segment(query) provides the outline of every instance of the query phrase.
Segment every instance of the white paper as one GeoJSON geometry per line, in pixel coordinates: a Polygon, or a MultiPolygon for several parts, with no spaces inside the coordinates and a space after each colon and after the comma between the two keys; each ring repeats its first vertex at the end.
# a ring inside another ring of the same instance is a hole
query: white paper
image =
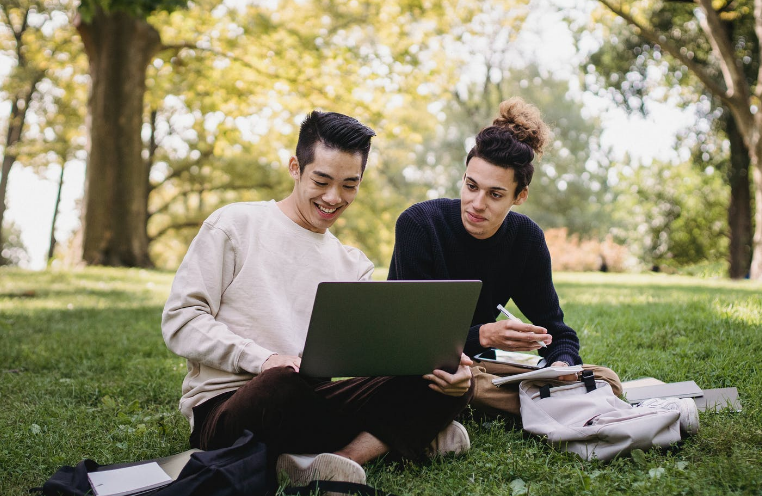
{"type": "Polygon", "coordinates": [[[89,480],[96,496],[122,496],[134,494],[171,483],[172,478],[164,472],[156,462],[151,462],[134,466],[88,473],[89,480]]]}
{"type": "Polygon", "coordinates": [[[556,379],[561,376],[572,374],[575,374],[582,371],[583,369],[581,365],[574,365],[576,366],[560,367],[548,367],[520,374],[512,375],[503,377],[499,377],[492,380],[493,384],[497,386],[504,384],[520,382],[526,380],[556,379]]]}

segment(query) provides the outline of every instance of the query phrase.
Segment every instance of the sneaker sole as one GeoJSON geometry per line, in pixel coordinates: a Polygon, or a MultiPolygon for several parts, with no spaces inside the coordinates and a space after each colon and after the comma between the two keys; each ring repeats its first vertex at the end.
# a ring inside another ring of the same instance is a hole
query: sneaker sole
{"type": "Polygon", "coordinates": [[[454,428],[460,435],[460,443],[453,449],[446,449],[440,446],[439,445],[438,438],[441,433],[437,435],[437,437],[430,446],[426,448],[426,456],[429,458],[435,458],[440,456],[455,455],[460,455],[470,451],[470,438],[466,429],[463,425],[456,421],[453,421],[443,432],[451,430],[454,428]]]}
{"type": "Polygon", "coordinates": [[[288,454],[279,456],[276,467],[280,482],[282,473],[286,475],[293,486],[304,486],[315,480],[328,480],[366,484],[366,474],[360,465],[349,459],[330,453],[323,453],[316,456],[294,455],[288,454]]]}
{"type": "Polygon", "coordinates": [[[689,398],[684,398],[680,400],[683,405],[681,412],[681,430],[687,435],[695,435],[699,429],[699,421],[698,410],[695,401],[689,398]],[[685,418],[682,417],[684,413],[685,418]]]}
{"type": "Polygon", "coordinates": [[[470,438],[468,434],[467,430],[461,423],[454,421],[455,426],[461,431],[465,440],[464,446],[461,447],[452,452],[456,455],[464,454],[469,451],[471,446],[470,443],[470,438]]]}

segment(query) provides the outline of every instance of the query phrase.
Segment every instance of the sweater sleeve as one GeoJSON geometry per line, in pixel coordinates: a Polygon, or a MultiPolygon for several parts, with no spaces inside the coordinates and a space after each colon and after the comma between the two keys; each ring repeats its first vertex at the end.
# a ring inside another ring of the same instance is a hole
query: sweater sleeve
{"type": "Polygon", "coordinates": [[[395,242],[388,275],[388,280],[418,280],[435,279],[432,247],[433,245],[425,230],[413,217],[409,209],[401,214],[396,223],[395,234],[395,242]]]}
{"type": "Polygon", "coordinates": [[[539,354],[544,357],[549,365],[556,361],[564,361],[571,365],[582,363],[579,353],[579,342],[576,332],[564,323],[562,310],[552,281],[551,258],[543,235],[540,231],[537,242],[532,245],[532,255],[527,257],[520,288],[513,296],[513,300],[521,311],[534,325],[545,327],[553,337],[553,341],[550,346],[539,350],[539,354]]]}
{"type": "Polygon", "coordinates": [[[223,293],[233,280],[236,272],[236,253],[235,246],[226,232],[205,222],[190,247],[176,274],[162,317],[162,334],[169,349],[176,354],[195,362],[220,370],[236,374],[244,372],[259,374],[262,364],[273,352],[258,345],[250,339],[243,338],[230,330],[226,325],[215,318],[219,311],[223,293]]]}
{"type": "Polygon", "coordinates": [[[480,339],[480,328],[485,324],[490,322],[484,322],[470,327],[466,342],[464,348],[464,353],[472,358],[477,354],[482,352],[486,350],[481,344],[480,339]]]}

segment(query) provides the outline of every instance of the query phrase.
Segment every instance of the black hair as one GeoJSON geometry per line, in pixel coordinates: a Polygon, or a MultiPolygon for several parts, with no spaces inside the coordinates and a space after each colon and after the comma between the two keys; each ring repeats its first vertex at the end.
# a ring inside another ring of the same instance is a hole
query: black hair
{"type": "Polygon", "coordinates": [[[534,171],[533,159],[541,157],[544,149],[550,141],[551,133],[549,128],[543,121],[539,110],[519,97],[514,97],[500,103],[499,116],[494,120],[492,125],[482,129],[476,137],[476,145],[469,151],[466,161],[466,166],[473,157],[479,157],[496,166],[513,169],[515,182],[517,182],[516,195],[520,194],[531,182],[534,171]]]}
{"type": "Polygon", "coordinates": [[[364,125],[354,118],[336,112],[321,112],[315,110],[302,122],[296,149],[296,155],[301,174],[306,166],[314,161],[314,155],[315,147],[318,142],[327,147],[349,153],[360,153],[362,157],[361,175],[364,172],[371,144],[371,138],[377,134],[370,128],[364,125]]]}
{"type": "Polygon", "coordinates": [[[529,185],[532,179],[534,171],[533,161],[535,154],[531,147],[525,143],[516,139],[510,130],[495,125],[484,128],[476,137],[476,145],[469,151],[466,161],[466,166],[473,157],[479,157],[492,164],[504,168],[510,168],[514,170],[514,178],[517,183],[516,196],[529,185]]]}

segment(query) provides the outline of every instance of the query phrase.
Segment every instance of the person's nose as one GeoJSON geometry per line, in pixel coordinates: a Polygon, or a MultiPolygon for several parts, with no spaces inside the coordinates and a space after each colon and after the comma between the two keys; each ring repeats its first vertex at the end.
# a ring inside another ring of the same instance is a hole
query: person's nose
{"type": "Polygon", "coordinates": [[[332,187],[328,189],[321,199],[332,206],[341,202],[341,194],[340,187],[332,187]]]}
{"type": "Polygon", "coordinates": [[[482,211],[486,208],[485,193],[480,191],[476,193],[472,202],[472,207],[476,210],[482,211]]]}

